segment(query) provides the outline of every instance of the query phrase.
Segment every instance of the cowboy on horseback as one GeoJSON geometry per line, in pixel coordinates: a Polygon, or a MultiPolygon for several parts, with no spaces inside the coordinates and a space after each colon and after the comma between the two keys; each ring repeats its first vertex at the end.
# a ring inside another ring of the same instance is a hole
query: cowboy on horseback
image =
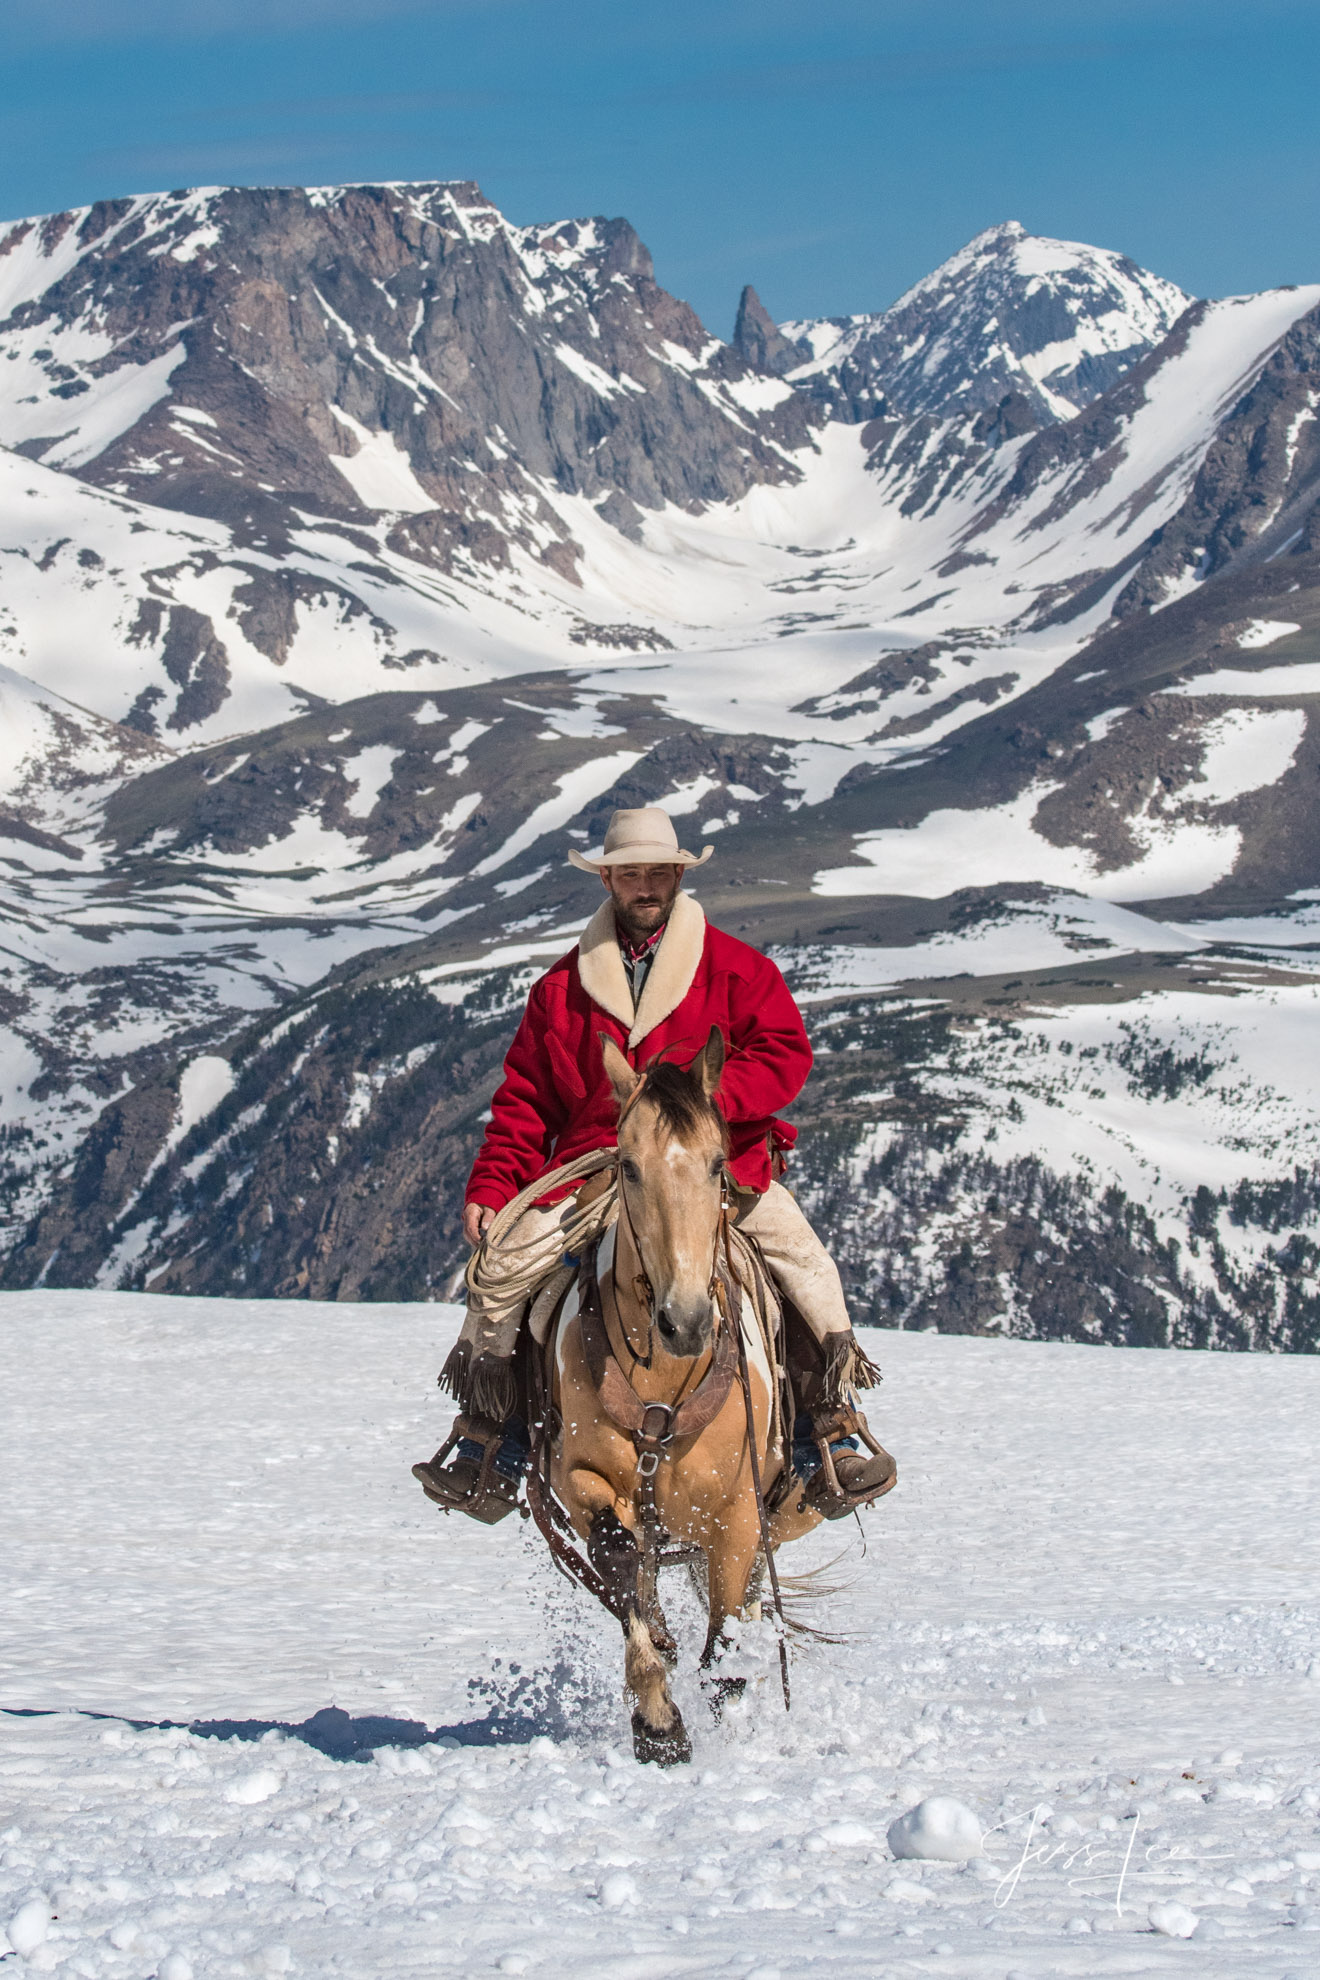
{"type": "MultiPolygon", "coordinates": [[[[608,894],[576,946],[533,986],[467,1187],[463,1227],[468,1244],[485,1249],[477,1290],[470,1286],[466,1321],[439,1379],[461,1406],[451,1456],[412,1467],[429,1498],[491,1524],[513,1509],[529,1452],[517,1372],[519,1340],[535,1288],[565,1262],[565,1227],[581,1183],[562,1185],[528,1206],[497,1245],[484,1245],[484,1235],[500,1210],[541,1175],[617,1143],[619,1102],[601,1050],[608,1039],[630,1069],[659,1059],[694,1060],[717,1029],[726,1047],[718,1094],[729,1142],[725,1173],[734,1227],[755,1243],[784,1304],[801,1319],[792,1464],[817,1515],[840,1518],[883,1494],[895,1479],[894,1460],[866,1433],[854,1393],[875,1377],[852,1329],[837,1268],[794,1199],[778,1180],[797,1132],[776,1115],[801,1092],[813,1060],[800,1013],[777,966],[753,948],[709,924],[698,902],[680,890],[684,872],[710,858],[681,849],[671,820],[659,806],[615,811],[600,853],[568,853],[575,867],[599,874],[608,894]]],[[[667,1315],[654,1316],[663,1337],[667,1315]]]]}

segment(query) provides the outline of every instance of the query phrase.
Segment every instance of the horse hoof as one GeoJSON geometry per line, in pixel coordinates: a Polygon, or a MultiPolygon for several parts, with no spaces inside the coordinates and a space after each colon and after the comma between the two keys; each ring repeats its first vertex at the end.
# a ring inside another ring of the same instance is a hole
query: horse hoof
{"type": "Polygon", "coordinates": [[[718,1721],[722,1719],[727,1705],[741,1701],[746,1692],[746,1678],[734,1678],[718,1677],[704,1681],[707,1695],[713,1717],[718,1721]]]}
{"type": "Polygon", "coordinates": [[[688,1763],[692,1756],[691,1742],[680,1715],[676,1711],[673,1723],[666,1731],[650,1726],[639,1710],[634,1712],[631,1718],[635,1758],[642,1763],[653,1763],[664,1767],[688,1763]]]}

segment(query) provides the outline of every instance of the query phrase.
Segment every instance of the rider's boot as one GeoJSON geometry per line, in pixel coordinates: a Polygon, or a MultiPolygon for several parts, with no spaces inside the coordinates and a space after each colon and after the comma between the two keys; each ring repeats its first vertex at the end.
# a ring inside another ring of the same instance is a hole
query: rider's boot
{"type": "Polygon", "coordinates": [[[826,1410],[818,1410],[811,1416],[799,1416],[794,1424],[793,1468],[804,1482],[803,1503],[830,1521],[846,1517],[887,1493],[897,1482],[896,1460],[875,1439],[860,1412],[845,1404],[826,1410]]]}
{"type": "Polygon", "coordinates": [[[496,1524],[516,1508],[520,1483],[530,1460],[530,1445],[526,1423],[516,1415],[501,1423],[473,1414],[459,1413],[449,1437],[430,1461],[413,1465],[412,1471],[428,1497],[445,1511],[463,1512],[485,1524],[496,1524]]]}
{"type": "Polygon", "coordinates": [[[797,1406],[792,1445],[792,1470],[802,1486],[800,1509],[812,1508],[828,1519],[841,1519],[882,1497],[897,1481],[897,1468],[893,1457],[876,1441],[856,1403],[856,1390],[874,1387],[881,1378],[850,1327],[830,1330],[821,1341],[791,1302],[785,1300],[786,1356],[797,1406]]]}

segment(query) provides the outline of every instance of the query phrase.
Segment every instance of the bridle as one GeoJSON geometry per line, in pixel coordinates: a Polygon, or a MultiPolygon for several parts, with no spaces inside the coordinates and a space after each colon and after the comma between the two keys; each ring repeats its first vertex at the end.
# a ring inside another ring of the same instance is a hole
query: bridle
{"type": "MultiPolygon", "coordinates": [[[[639,1268],[633,1279],[634,1294],[647,1313],[647,1342],[645,1355],[637,1353],[628,1337],[618,1305],[617,1293],[612,1290],[619,1331],[635,1365],[650,1369],[653,1363],[655,1324],[655,1293],[647,1272],[626,1192],[621,1149],[616,1156],[616,1183],[619,1224],[626,1229],[633,1256],[637,1259],[639,1268]]],[[[728,1243],[729,1186],[727,1172],[721,1171],[721,1203],[712,1248],[711,1266],[706,1292],[717,1312],[717,1325],[725,1313],[720,1265],[721,1253],[733,1265],[728,1243]]],[[[649,1065],[638,1074],[636,1084],[621,1108],[618,1121],[618,1133],[646,1089],[650,1072],[649,1065]]]]}

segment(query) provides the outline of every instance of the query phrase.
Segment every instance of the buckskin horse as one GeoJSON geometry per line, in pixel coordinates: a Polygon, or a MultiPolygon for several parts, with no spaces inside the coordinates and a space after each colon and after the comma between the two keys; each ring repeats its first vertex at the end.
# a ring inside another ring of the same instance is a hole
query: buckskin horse
{"type": "Polygon", "coordinates": [[[601,1036],[605,1067],[619,1108],[618,1146],[605,1157],[617,1186],[617,1218],[590,1251],[546,1324],[533,1312],[532,1331],[546,1341],[532,1387],[536,1432],[527,1490],[530,1508],[556,1557],[621,1623],[625,1639],[625,1684],[635,1703],[632,1726],[637,1759],[671,1765],[691,1758],[691,1742],[667,1681],[677,1653],[658,1599],[656,1566],[669,1558],[705,1563],[709,1621],[700,1665],[715,1711],[742,1683],[712,1671],[727,1620],[754,1610],[763,1567],[780,1611],[780,1660],[787,1705],[787,1672],[774,1552],[818,1524],[789,1471],[793,1405],[783,1367],[779,1308],[752,1251],[733,1230],[725,1170],[726,1130],[715,1100],[724,1061],[724,1041],[716,1028],[689,1069],[664,1061],[635,1072],[612,1041],[601,1036]]]}

